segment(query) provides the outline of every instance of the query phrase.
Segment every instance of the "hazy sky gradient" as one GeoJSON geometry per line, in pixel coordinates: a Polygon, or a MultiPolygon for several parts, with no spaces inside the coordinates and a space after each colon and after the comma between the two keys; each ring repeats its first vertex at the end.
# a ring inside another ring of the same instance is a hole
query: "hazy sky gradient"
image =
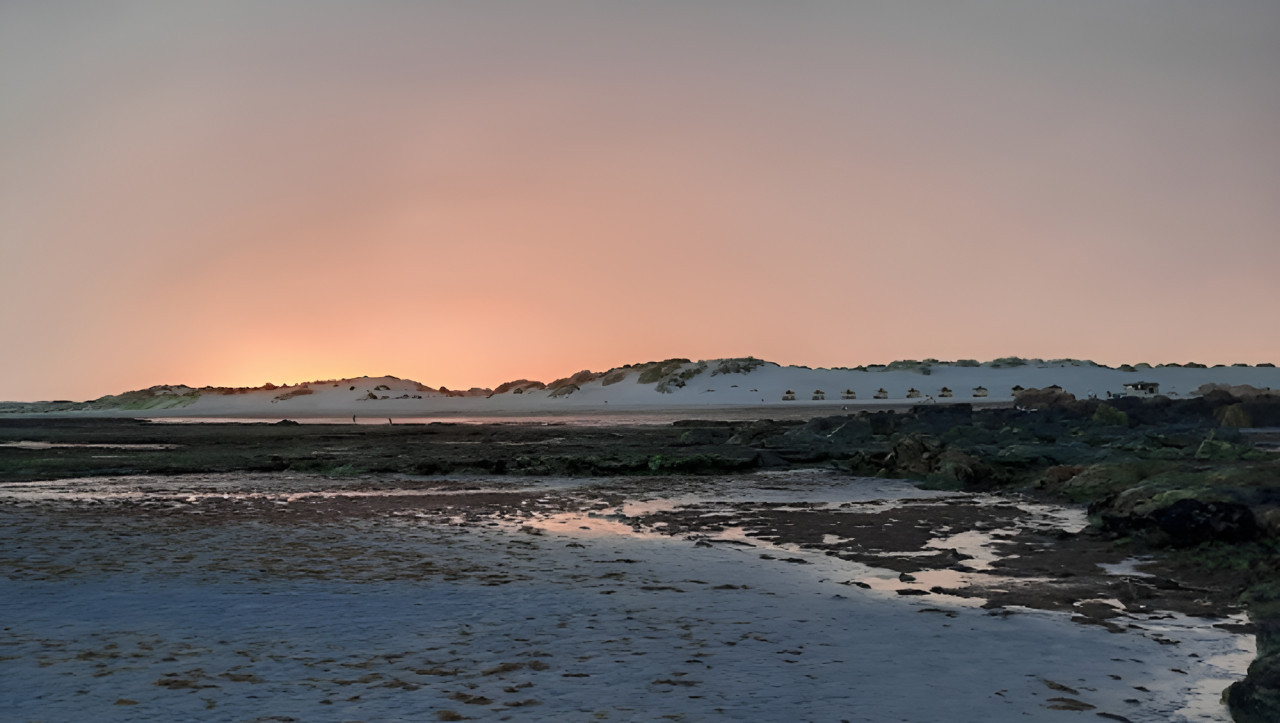
{"type": "Polygon", "coordinates": [[[1280,362],[1280,2],[1049,2],[326,2],[3,3],[0,19],[0,399],[87,398],[157,383],[245,385],[386,372],[452,388],[555,376],[658,358],[755,355],[784,363],[851,365],[918,357],[1079,356],[1106,362],[1280,362]]]}

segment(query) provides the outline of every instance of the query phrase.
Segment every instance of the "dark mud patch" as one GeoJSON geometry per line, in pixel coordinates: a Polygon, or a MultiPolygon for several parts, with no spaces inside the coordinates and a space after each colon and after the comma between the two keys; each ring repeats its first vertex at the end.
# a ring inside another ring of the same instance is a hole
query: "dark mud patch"
{"type": "Polygon", "coordinates": [[[1040,513],[1014,502],[992,504],[989,498],[962,496],[935,501],[914,501],[882,509],[880,503],[832,506],[785,504],[692,505],[646,515],[638,521],[645,527],[671,534],[710,536],[737,529],[749,538],[773,545],[790,546],[901,573],[903,582],[916,583],[913,573],[953,571],[959,584],[942,586],[917,585],[896,590],[905,595],[941,594],[986,600],[986,608],[1019,607],[1072,612],[1076,622],[1101,625],[1120,631],[1132,623],[1112,619],[1159,610],[1213,618],[1239,613],[1238,591],[1219,576],[1162,561],[1146,563],[1140,575],[1116,575],[1102,566],[1122,563],[1134,552],[1095,534],[1066,530],[1040,513]],[[947,538],[978,532],[993,559],[979,560],[959,549],[945,547],[947,538]],[[1113,604],[1090,604],[1097,600],[1117,601],[1113,604]]]}

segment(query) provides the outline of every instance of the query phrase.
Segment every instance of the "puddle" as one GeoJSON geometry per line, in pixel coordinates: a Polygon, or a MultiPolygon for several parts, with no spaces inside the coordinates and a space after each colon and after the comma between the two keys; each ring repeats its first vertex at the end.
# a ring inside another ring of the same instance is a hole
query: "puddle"
{"type": "Polygon", "coordinates": [[[996,539],[996,535],[1015,535],[1019,530],[1010,528],[1002,528],[993,530],[971,530],[928,541],[926,547],[936,550],[946,550],[953,549],[969,558],[964,561],[965,565],[976,570],[990,570],[993,562],[1010,557],[1009,555],[999,555],[991,546],[1000,540],[996,539]]]}
{"type": "Polygon", "coordinates": [[[1156,576],[1150,573],[1137,570],[1137,566],[1150,562],[1151,558],[1139,557],[1129,558],[1118,563],[1099,563],[1099,567],[1106,571],[1107,574],[1119,576],[1138,577],[1144,577],[1151,578],[1156,576]]]}

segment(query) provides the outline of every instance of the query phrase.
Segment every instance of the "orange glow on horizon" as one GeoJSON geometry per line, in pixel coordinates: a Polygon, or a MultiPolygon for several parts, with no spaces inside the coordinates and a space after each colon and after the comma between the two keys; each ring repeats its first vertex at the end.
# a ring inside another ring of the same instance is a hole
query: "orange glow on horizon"
{"type": "Polygon", "coordinates": [[[286,0],[249,15],[234,6],[158,4],[142,15],[96,6],[74,15],[37,5],[0,7],[0,81],[11,89],[0,154],[0,399],[89,398],[162,383],[241,387],[385,373],[455,390],[666,358],[752,356],[784,364],[851,366],[909,358],[1080,357],[1108,364],[1280,362],[1278,270],[1280,91],[1274,81],[1276,46],[1261,28],[1280,27],[1280,8],[1233,2],[1157,17],[1102,1],[984,14],[955,6],[926,23],[906,8],[834,4],[810,9],[609,3],[552,10],[519,4],[325,6],[286,0]]]}

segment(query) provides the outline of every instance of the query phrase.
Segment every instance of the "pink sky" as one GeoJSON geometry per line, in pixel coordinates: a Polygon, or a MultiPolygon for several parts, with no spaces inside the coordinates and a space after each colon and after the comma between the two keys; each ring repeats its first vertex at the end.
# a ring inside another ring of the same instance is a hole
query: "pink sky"
{"type": "Polygon", "coordinates": [[[906,358],[1083,357],[1105,362],[1280,362],[1280,83],[1280,5],[1266,2],[1084,2],[882,3],[602,2],[332,3],[4,3],[0,16],[0,399],[88,398],[159,383],[244,385],[380,373],[462,388],[670,357],[747,356],[814,366],[852,365],[906,358]]]}

